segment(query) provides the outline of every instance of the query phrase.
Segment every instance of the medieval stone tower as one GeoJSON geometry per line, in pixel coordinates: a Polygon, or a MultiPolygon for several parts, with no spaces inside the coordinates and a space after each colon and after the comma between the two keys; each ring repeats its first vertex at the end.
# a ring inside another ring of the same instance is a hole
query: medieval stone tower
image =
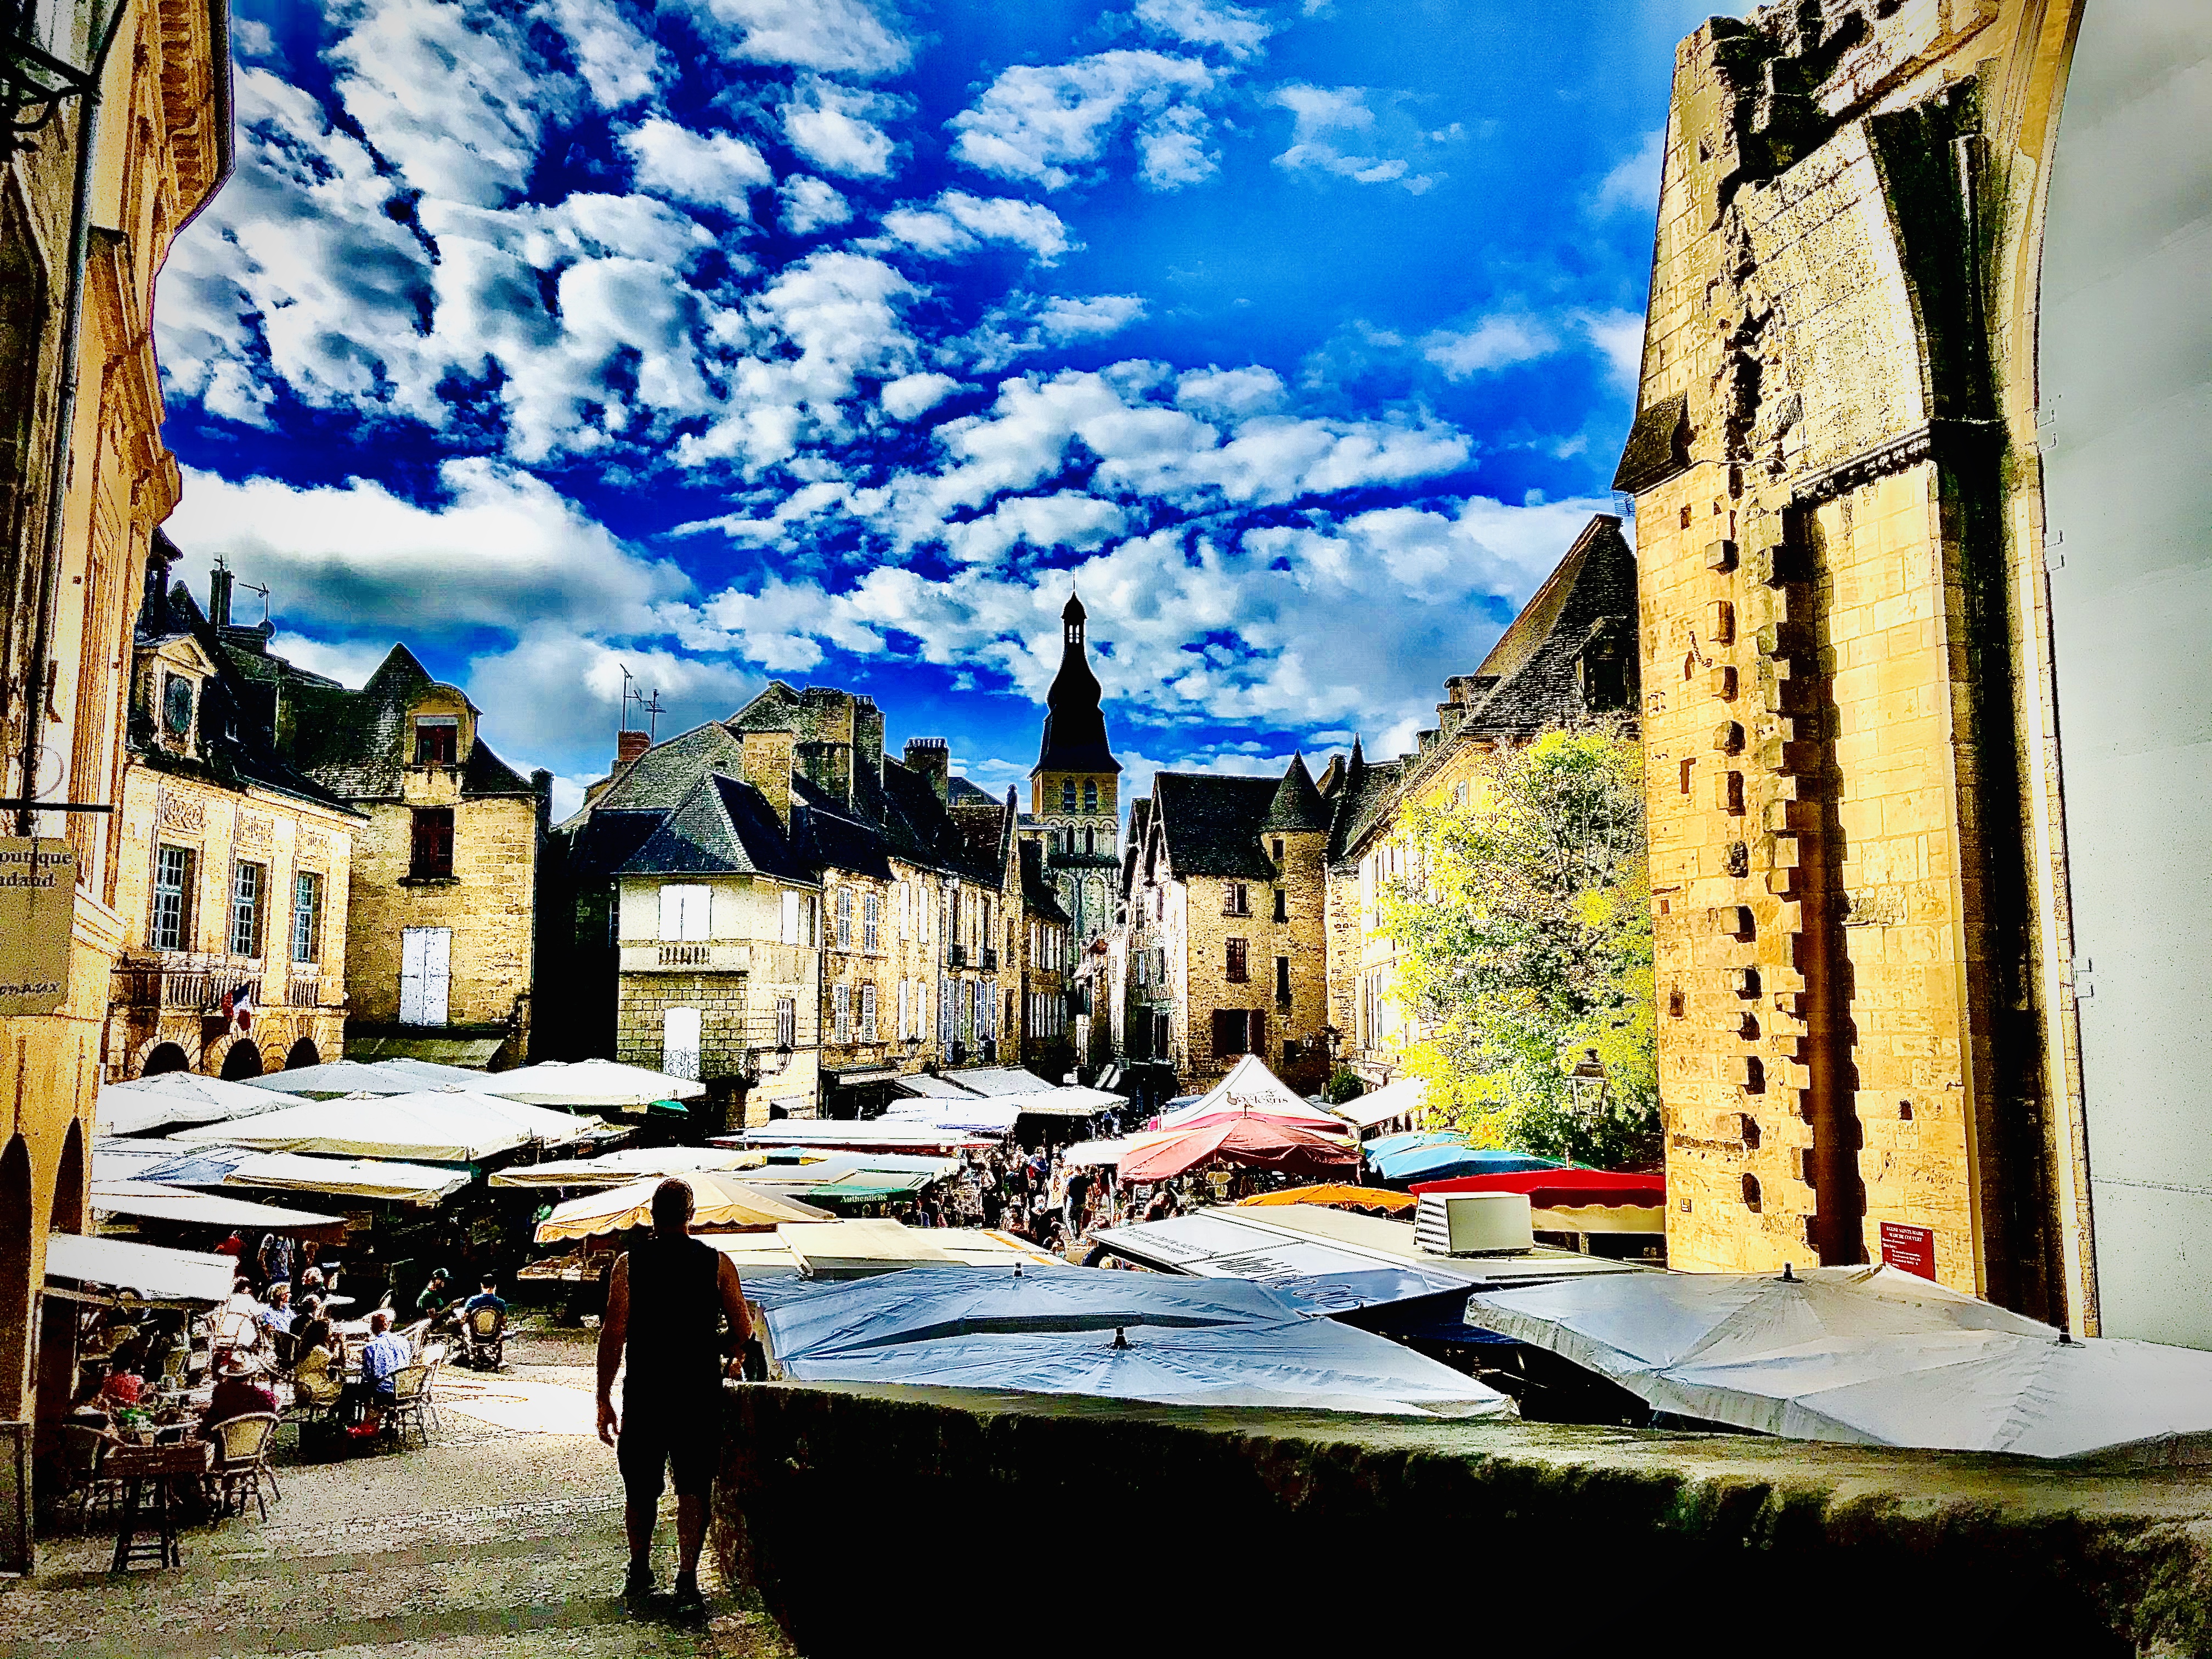
{"type": "Polygon", "coordinates": [[[1063,611],[1062,663],[1048,692],[1039,757],[1030,774],[1030,811],[1021,830],[1042,843],[1044,868],[1059,902],[1070,918],[1068,960],[1060,966],[1072,969],[1088,945],[1112,927],[1120,863],[1118,777],[1121,769],[1109,749],[1101,704],[1101,687],[1087,660],[1086,612],[1079,598],[1072,596],[1063,611]]]}

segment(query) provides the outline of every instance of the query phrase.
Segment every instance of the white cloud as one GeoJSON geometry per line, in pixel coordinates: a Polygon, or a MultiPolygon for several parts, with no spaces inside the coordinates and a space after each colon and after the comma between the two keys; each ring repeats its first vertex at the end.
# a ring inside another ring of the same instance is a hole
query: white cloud
{"type": "Polygon", "coordinates": [[[890,174],[896,145],[870,118],[893,113],[901,106],[898,100],[846,86],[817,76],[801,76],[781,114],[785,136],[794,149],[824,172],[854,177],[882,177],[890,174]]]}
{"type": "Polygon", "coordinates": [[[909,422],[933,408],[959,388],[960,383],[950,376],[929,371],[904,376],[884,385],[878,398],[885,411],[898,421],[909,422]]]}
{"type": "Polygon", "coordinates": [[[466,628],[516,629],[538,620],[603,629],[647,627],[654,603],[679,597],[690,583],[675,566],[643,558],[538,478],[477,458],[444,462],[439,475],[448,500],[434,507],[410,503],[373,481],[352,479],[339,486],[294,487],[267,477],[233,481],[188,470],[181,503],[167,526],[178,544],[198,560],[221,554],[245,577],[272,586],[274,608],[289,621],[357,629],[365,625],[404,627],[417,632],[466,628]]]}
{"type": "Polygon", "coordinates": [[[506,757],[518,764],[517,755],[552,754],[569,767],[596,764],[596,769],[570,775],[592,781],[611,770],[624,711],[621,700],[625,667],[641,688],[659,692],[665,707],[657,722],[662,740],[710,720],[725,718],[759,690],[760,677],[729,662],[607,641],[562,630],[544,629],[527,634],[507,650],[478,656],[471,663],[465,688],[506,757]]]}
{"type": "Polygon", "coordinates": [[[1176,379],[1176,404],[1209,418],[1233,418],[1274,411],[1284,402],[1287,391],[1281,379],[1273,369],[1255,366],[1224,371],[1216,368],[1187,371],[1176,379]]]}
{"type": "Polygon", "coordinates": [[[994,242],[1027,247],[1040,264],[1049,264],[1073,247],[1065,223],[1048,207],[1010,198],[980,198],[959,191],[946,191],[926,206],[897,208],[884,215],[882,223],[890,241],[929,257],[945,257],[971,252],[985,243],[994,242]]]}
{"type": "Polygon", "coordinates": [[[652,95],[669,68],[659,47],[625,17],[614,0],[546,0],[545,12],[566,38],[592,98],[603,109],[615,110],[652,95]]]}
{"type": "MultiPolygon", "coordinates": [[[[1417,195],[1426,192],[1437,181],[1437,174],[1413,173],[1407,157],[1389,152],[1405,146],[1406,134],[1389,144],[1378,142],[1377,115],[1368,101],[1372,89],[1360,87],[1323,88],[1292,82],[1277,88],[1267,101],[1291,112],[1294,127],[1291,146],[1273,158],[1275,165],[1291,172],[1316,172],[1364,184],[1394,183],[1417,195]]],[[[1438,137],[1459,137],[1457,129],[1449,129],[1438,137]]],[[[1401,117],[1390,125],[1406,125],[1401,117]]]]}
{"type": "Polygon", "coordinates": [[[902,69],[912,57],[912,46],[863,0],[688,0],[695,14],[741,59],[829,72],[876,76],[902,69]]]}
{"type": "Polygon", "coordinates": [[[1194,101],[1214,89],[1217,76],[1204,64],[1150,52],[1116,50],[1056,66],[1019,65],[1002,71],[975,106],[952,118],[955,157],[970,166],[1006,177],[1033,180],[1050,191],[1073,184],[1076,169],[1099,160],[1117,130],[1134,119],[1146,181],[1161,189],[1195,182],[1212,171],[1201,147],[1207,121],[1194,101]]]}
{"type": "Polygon", "coordinates": [[[1139,0],[1134,14],[1144,25],[1171,39],[1194,46],[1218,47],[1231,58],[1244,59],[1257,55],[1273,28],[1260,13],[1236,5],[1209,3],[1209,0],[1139,0]]]}
{"type": "Polygon", "coordinates": [[[1615,309],[1603,312],[1578,312],[1573,319],[1593,346],[1606,360],[1615,385],[1632,392],[1640,380],[1646,320],[1642,314],[1615,309]]]}
{"type": "Polygon", "coordinates": [[[632,159],[638,184],[680,202],[722,209],[738,216],[750,216],[746,191],[773,183],[773,174],[756,147],[730,134],[698,134],[663,118],[656,117],[621,135],[620,142],[632,159]]]}
{"type": "Polygon", "coordinates": [[[1145,316],[1146,302],[1137,295],[1106,295],[1081,297],[1055,296],[1045,301],[1034,313],[1040,333],[1052,343],[1063,343],[1078,339],[1099,337],[1115,333],[1145,316]]]}
{"type": "Polygon", "coordinates": [[[1620,211],[1656,212],[1664,155],[1664,128],[1645,133],[1637,150],[1619,162],[1602,179],[1589,204],[1592,216],[1601,217],[1620,211]]]}
{"type": "Polygon", "coordinates": [[[1499,314],[1486,317],[1466,331],[1435,331],[1419,342],[1425,359],[1443,369],[1447,378],[1455,381],[1480,374],[1544,357],[1559,349],[1559,335],[1541,319],[1523,314],[1499,314]]]}
{"type": "Polygon", "coordinates": [[[795,234],[808,234],[815,230],[847,222],[854,213],[850,204],[842,194],[825,181],[808,175],[797,175],[787,179],[779,190],[783,204],[782,222],[786,229],[795,234]]]}
{"type": "Polygon", "coordinates": [[[1128,515],[1117,505],[1079,492],[1065,491],[1049,496],[1018,496],[1004,499],[987,515],[945,527],[945,540],[952,556],[964,564],[997,564],[1018,545],[1045,551],[1061,547],[1092,552],[1123,532],[1128,515]]]}
{"type": "MultiPolygon", "coordinates": [[[[328,677],[356,690],[362,686],[389,654],[392,641],[326,641],[288,631],[280,631],[270,639],[269,652],[307,671],[328,677]]],[[[271,594],[272,609],[276,597],[271,594]]]]}

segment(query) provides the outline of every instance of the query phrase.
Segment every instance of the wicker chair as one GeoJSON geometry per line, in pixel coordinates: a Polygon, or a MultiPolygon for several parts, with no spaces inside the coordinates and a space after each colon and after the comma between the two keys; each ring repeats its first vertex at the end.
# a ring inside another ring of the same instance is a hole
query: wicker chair
{"type": "Polygon", "coordinates": [[[266,1521],[268,1508],[262,1482],[281,1500],[283,1493],[265,1459],[281,1419],[273,1413],[245,1413],[210,1425],[207,1432],[218,1447],[218,1461],[207,1478],[210,1497],[218,1498],[225,1513],[242,1514],[245,1497],[250,1493],[258,1506],[261,1518],[266,1521]]]}
{"type": "Polygon", "coordinates": [[[88,1529],[96,1512],[113,1513],[122,1501],[124,1483],[104,1474],[105,1455],[116,1441],[106,1431],[86,1424],[65,1422],[58,1425],[62,1470],[67,1485],[62,1502],[72,1506],[78,1529],[88,1529]]]}
{"type": "Polygon", "coordinates": [[[393,1395],[392,1402],[386,1409],[386,1425],[404,1443],[407,1429],[411,1425],[424,1445],[428,1445],[431,1426],[442,1427],[435,1413],[434,1393],[437,1366],[419,1362],[397,1370],[392,1378],[393,1395]]]}
{"type": "Polygon", "coordinates": [[[465,1316],[462,1327],[464,1362],[477,1369],[501,1370],[504,1365],[504,1340],[506,1316],[503,1309],[488,1305],[478,1308],[465,1316]]]}

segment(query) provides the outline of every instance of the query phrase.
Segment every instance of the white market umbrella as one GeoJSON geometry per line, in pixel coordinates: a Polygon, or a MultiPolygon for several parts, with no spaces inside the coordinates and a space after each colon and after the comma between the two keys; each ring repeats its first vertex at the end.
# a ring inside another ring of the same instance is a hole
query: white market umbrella
{"type": "Polygon", "coordinates": [[[589,1109],[642,1107],[659,1101],[693,1099],[707,1092],[703,1083],[611,1060],[595,1059],[572,1062],[546,1061],[488,1076],[476,1091],[541,1106],[589,1109]]]}
{"type": "Polygon", "coordinates": [[[1808,1269],[1802,1275],[1636,1274],[1476,1294],[1468,1310],[1485,1328],[1548,1350],[1613,1380],[1662,1411],[1793,1438],[2067,1458],[2115,1453],[2154,1462],[2212,1460],[2212,1353],[2139,1341],[2068,1339],[2055,1328],[1887,1266],[1808,1269]]]}
{"type": "Polygon", "coordinates": [[[102,1085],[95,1103],[94,1127],[102,1135],[135,1135],[173,1125],[209,1123],[262,1114],[306,1103],[306,1097],[190,1072],[179,1071],[102,1085]]]}
{"type": "Polygon", "coordinates": [[[451,1086],[473,1089],[489,1080],[491,1074],[481,1069],[472,1069],[419,1060],[411,1056],[394,1055],[371,1061],[380,1070],[419,1079],[418,1086],[433,1088],[451,1086]]]}
{"type": "Polygon", "coordinates": [[[473,1163],[532,1143],[537,1136],[506,1115],[471,1104],[466,1096],[443,1094],[385,1098],[366,1097],[315,1102],[252,1119],[182,1131],[171,1139],[191,1144],[217,1143],[258,1151],[456,1164],[473,1163]]]}
{"type": "Polygon", "coordinates": [[[367,1200],[378,1200],[432,1207],[471,1183],[469,1170],[386,1160],[303,1156],[283,1152],[247,1158],[226,1177],[225,1186],[307,1192],[367,1200]]]}
{"type": "Polygon", "coordinates": [[[705,1147],[676,1146],[651,1148],[626,1148],[589,1158],[563,1159],[511,1167],[489,1176],[488,1184],[496,1187],[610,1188],[649,1176],[659,1178],[702,1171],[724,1172],[758,1168],[768,1162],[765,1152],[705,1147]]]}
{"type": "Polygon", "coordinates": [[[425,1086],[422,1078],[386,1069],[380,1064],[343,1060],[268,1073],[244,1082],[242,1086],[324,1099],[354,1094],[396,1095],[416,1091],[425,1086]]]}
{"type": "MultiPolygon", "coordinates": [[[[695,1196],[691,1226],[764,1230],[787,1223],[835,1219],[832,1212],[741,1182],[726,1175],[693,1170],[684,1176],[695,1196]]],[[[536,1226],[535,1242],[544,1243],[587,1237],[651,1225],[653,1199],[665,1177],[649,1176],[615,1188],[576,1198],[559,1205],[536,1226]]]]}
{"type": "Polygon", "coordinates": [[[388,1098],[380,1103],[400,1105],[433,1114],[458,1111],[489,1116],[521,1129],[537,1144],[551,1146],[569,1144],[586,1138],[592,1130],[605,1126],[599,1118],[523,1103],[473,1090],[437,1088],[388,1098]]]}

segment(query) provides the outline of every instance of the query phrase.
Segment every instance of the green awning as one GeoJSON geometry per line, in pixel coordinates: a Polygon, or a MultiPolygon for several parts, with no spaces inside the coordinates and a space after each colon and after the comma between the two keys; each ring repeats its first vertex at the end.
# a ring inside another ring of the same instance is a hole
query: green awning
{"type": "Polygon", "coordinates": [[[804,1188],[805,1200],[810,1203],[835,1204],[842,1201],[863,1202],[885,1200],[915,1194],[931,1182],[932,1176],[918,1173],[860,1171],[850,1176],[804,1188]]]}

